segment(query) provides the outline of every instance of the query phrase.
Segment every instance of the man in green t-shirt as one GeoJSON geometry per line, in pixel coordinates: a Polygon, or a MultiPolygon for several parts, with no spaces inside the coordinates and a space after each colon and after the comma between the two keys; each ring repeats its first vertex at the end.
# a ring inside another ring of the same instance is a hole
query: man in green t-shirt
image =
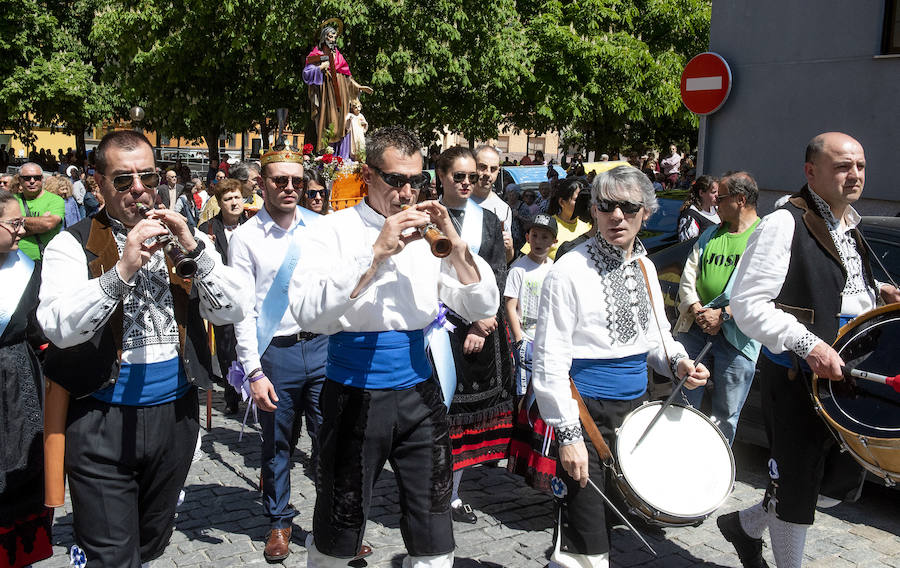
{"type": "MultiPolygon", "coordinates": [[[[677,338],[684,346],[691,357],[696,356],[708,340],[713,344],[706,365],[713,370],[712,379],[713,387],[710,391],[712,405],[711,416],[729,442],[733,443],[741,409],[751,386],[760,344],[743,334],[732,319],[729,305],[730,281],[751,234],[759,223],[756,207],[759,192],[755,181],[745,171],[724,176],[719,182],[718,209],[721,225],[711,227],[701,234],[690,255],[682,273],[679,292],[681,316],[676,326],[677,338]]],[[[684,392],[688,400],[695,408],[700,408],[705,389],[684,392]]]]}
{"type": "Polygon", "coordinates": [[[65,215],[65,203],[62,197],[43,190],[43,169],[37,164],[29,162],[22,166],[19,172],[19,176],[22,181],[23,192],[18,196],[21,209],[25,219],[26,236],[22,238],[19,244],[20,249],[33,260],[40,262],[44,248],[49,242],[61,229],[62,220],[65,215]]]}

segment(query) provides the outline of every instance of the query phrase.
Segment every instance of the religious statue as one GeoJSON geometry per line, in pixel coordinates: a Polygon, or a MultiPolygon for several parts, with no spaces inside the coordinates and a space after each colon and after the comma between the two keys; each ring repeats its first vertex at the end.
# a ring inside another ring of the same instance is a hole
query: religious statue
{"type": "MultiPolygon", "coordinates": [[[[364,161],[365,151],[365,135],[368,129],[368,124],[364,116],[361,112],[362,108],[361,102],[357,99],[352,99],[350,105],[351,112],[346,116],[345,123],[345,141],[348,142],[349,158],[355,161],[364,161]]],[[[342,141],[342,146],[344,145],[344,141],[342,141]]]]}
{"type": "Polygon", "coordinates": [[[350,101],[358,99],[360,91],[371,95],[373,91],[370,87],[359,85],[352,77],[349,65],[338,49],[336,41],[343,29],[343,24],[340,19],[332,18],[323,22],[318,34],[318,45],[314,47],[307,57],[303,73],[303,80],[309,87],[309,95],[312,112],[312,118],[316,128],[316,151],[321,151],[330,144],[342,143],[336,150],[338,155],[349,158],[349,137],[345,127],[347,115],[351,112],[350,101]]]}

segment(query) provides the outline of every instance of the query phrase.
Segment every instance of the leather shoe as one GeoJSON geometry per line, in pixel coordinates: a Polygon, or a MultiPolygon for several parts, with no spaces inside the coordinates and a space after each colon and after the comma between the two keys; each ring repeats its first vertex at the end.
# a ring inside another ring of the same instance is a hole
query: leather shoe
{"type": "Polygon", "coordinates": [[[349,562],[357,561],[370,556],[373,552],[372,548],[368,545],[362,544],[357,555],[349,562]]]}
{"type": "Polygon", "coordinates": [[[291,527],[274,529],[269,532],[266,545],[264,551],[264,557],[267,562],[274,563],[279,562],[287,558],[290,553],[289,546],[291,535],[291,527]]]}
{"type": "Polygon", "coordinates": [[[755,539],[749,536],[744,530],[740,524],[738,512],[728,513],[717,518],[716,522],[719,529],[724,538],[734,546],[743,567],[746,568],[768,568],[768,565],[762,556],[763,539],[755,539]]]}
{"type": "Polygon", "coordinates": [[[464,503],[455,507],[451,507],[452,519],[456,522],[463,522],[473,524],[477,522],[477,517],[468,504],[464,503]]]}

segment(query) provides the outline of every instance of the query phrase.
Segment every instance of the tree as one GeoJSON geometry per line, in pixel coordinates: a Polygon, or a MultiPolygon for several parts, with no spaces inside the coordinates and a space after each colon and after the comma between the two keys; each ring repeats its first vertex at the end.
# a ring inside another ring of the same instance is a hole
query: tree
{"type": "Polygon", "coordinates": [[[558,0],[526,0],[518,3],[533,51],[534,79],[524,86],[523,102],[512,118],[517,125],[538,130],[573,130],[581,133],[588,148],[597,150],[638,146],[643,144],[695,138],[697,119],[681,105],[679,90],[681,72],[689,57],[707,49],[711,5],[709,0],[589,0],[568,3],[558,0]]]}
{"type": "Polygon", "coordinates": [[[96,0],[75,0],[48,2],[33,0],[20,0],[7,4],[0,14],[0,76],[5,77],[0,86],[0,124],[12,129],[29,144],[34,140],[32,133],[35,122],[47,126],[58,126],[68,133],[76,134],[82,154],[84,147],[84,129],[108,117],[112,110],[113,89],[101,82],[91,59],[91,48],[85,41],[96,0]]]}

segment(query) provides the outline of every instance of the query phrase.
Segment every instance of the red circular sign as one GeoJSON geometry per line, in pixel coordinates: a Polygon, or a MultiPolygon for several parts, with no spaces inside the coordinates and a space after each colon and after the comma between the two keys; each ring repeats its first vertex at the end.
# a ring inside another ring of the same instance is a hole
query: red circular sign
{"type": "Polygon", "coordinates": [[[689,61],[682,74],[680,86],[681,96],[686,107],[695,114],[704,115],[712,113],[719,109],[728,97],[732,84],[732,76],[730,68],[726,61],[719,54],[707,52],[696,56],[689,61]]]}

